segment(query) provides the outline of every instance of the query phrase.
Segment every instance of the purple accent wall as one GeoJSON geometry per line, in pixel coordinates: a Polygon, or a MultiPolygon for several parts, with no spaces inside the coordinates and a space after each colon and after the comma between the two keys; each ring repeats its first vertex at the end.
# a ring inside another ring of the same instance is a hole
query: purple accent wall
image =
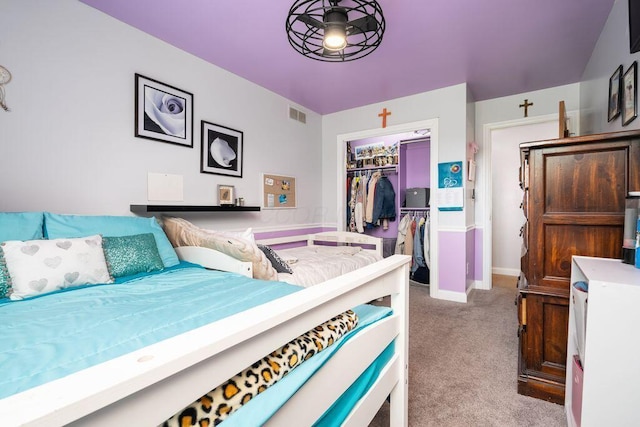
{"type": "Polygon", "coordinates": [[[475,245],[474,262],[475,266],[473,279],[478,281],[482,281],[483,279],[483,230],[479,228],[474,228],[475,238],[475,245]]]}
{"type": "Polygon", "coordinates": [[[406,155],[403,160],[402,168],[406,177],[405,186],[402,188],[430,188],[430,142],[417,142],[415,143],[405,144],[406,150],[406,155]]]}
{"type": "Polygon", "coordinates": [[[465,290],[469,287],[475,279],[475,259],[474,255],[475,247],[475,229],[471,229],[466,232],[466,262],[468,266],[465,271],[466,273],[466,281],[465,290]]]}
{"type": "Polygon", "coordinates": [[[439,272],[439,289],[445,291],[461,292],[462,293],[466,292],[466,267],[465,263],[466,233],[461,232],[439,231],[439,258],[438,262],[439,272]]]}

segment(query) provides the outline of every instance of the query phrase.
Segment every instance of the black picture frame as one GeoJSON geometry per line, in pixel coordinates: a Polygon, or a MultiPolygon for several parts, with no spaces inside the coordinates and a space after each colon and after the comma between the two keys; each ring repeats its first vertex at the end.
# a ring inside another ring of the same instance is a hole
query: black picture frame
{"type": "Polygon", "coordinates": [[[608,114],[608,120],[609,122],[613,120],[619,116],[621,112],[621,83],[623,68],[622,64],[616,69],[612,75],[609,80],[608,114]]]}
{"type": "Polygon", "coordinates": [[[625,126],[634,120],[637,116],[637,61],[634,61],[629,67],[622,77],[622,93],[623,93],[621,114],[622,116],[622,125],[625,126]]]}
{"type": "Polygon", "coordinates": [[[244,132],[205,121],[201,121],[201,173],[207,173],[242,178],[243,168],[243,133],[244,132]]]}
{"type": "Polygon", "coordinates": [[[135,137],[144,138],[178,145],[193,148],[193,94],[175,87],[136,73],[135,78],[135,137]]]}

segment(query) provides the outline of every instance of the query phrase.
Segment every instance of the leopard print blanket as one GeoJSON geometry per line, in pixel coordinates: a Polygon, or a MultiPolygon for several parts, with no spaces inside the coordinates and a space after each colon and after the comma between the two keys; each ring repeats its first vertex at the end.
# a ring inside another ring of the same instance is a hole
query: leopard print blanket
{"type": "Polygon", "coordinates": [[[216,426],[258,394],[264,391],[303,362],[332,344],[345,334],[355,328],[358,322],[358,317],[353,311],[348,310],[296,338],[255,363],[177,413],[162,424],[162,427],[185,427],[192,426],[205,427],[216,426]]]}

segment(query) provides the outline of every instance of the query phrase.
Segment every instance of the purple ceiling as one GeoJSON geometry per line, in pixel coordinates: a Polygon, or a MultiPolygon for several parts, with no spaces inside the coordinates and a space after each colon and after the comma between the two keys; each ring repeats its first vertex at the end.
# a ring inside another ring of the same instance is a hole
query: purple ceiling
{"type": "Polygon", "coordinates": [[[579,81],[615,0],[378,0],[385,15],[386,29],[381,46],[367,57],[349,63],[325,63],[303,57],[289,45],[284,29],[287,12],[295,0],[260,1],[256,0],[81,0],[113,17],[321,114],[325,114],[466,82],[477,101],[572,83],[579,81]]]}

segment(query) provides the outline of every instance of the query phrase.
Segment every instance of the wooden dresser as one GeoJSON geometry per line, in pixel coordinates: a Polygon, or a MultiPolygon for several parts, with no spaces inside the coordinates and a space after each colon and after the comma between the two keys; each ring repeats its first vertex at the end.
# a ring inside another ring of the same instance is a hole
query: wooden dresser
{"type": "Polygon", "coordinates": [[[569,307],[569,286],[571,271],[571,256],[578,255],[611,258],[622,258],[622,250],[625,198],[629,191],[640,191],[640,131],[627,131],[525,143],[521,144],[521,170],[520,179],[524,194],[522,206],[527,220],[522,229],[524,252],[521,262],[517,301],[519,328],[518,393],[562,404],[564,403],[569,307]]]}

